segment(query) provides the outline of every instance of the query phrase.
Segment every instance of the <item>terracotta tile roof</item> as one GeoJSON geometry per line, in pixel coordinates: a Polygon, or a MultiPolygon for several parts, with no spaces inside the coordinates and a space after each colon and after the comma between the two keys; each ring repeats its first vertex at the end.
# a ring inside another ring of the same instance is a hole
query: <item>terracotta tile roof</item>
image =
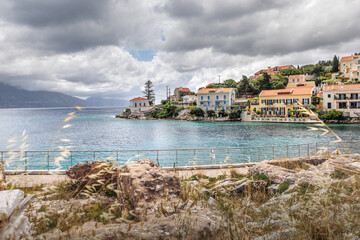
{"type": "Polygon", "coordinates": [[[281,89],[273,90],[264,90],[260,93],[259,97],[272,96],[276,96],[281,95],[279,96],[286,95],[303,95],[312,94],[313,90],[313,87],[294,87],[292,88],[281,89]]]}
{"type": "Polygon", "coordinates": [[[204,89],[200,89],[198,92],[198,94],[214,93],[224,93],[229,92],[234,88],[202,88],[204,89]]]}
{"type": "Polygon", "coordinates": [[[191,92],[189,88],[182,88],[180,87],[175,89],[178,90],[180,92],[190,93],[191,92]]]}
{"type": "Polygon", "coordinates": [[[141,100],[145,100],[149,101],[147,98],[139,97],[129,100],[132,101],[141,100]]]}
{"type": "Polygon", "coordinates": [[[323,91],[337,91],[341,90],[339,91],[346,90],[360,90],[360,84],[348,84],[344,85],[327,85],[323,87],[323,91]]]}
{"type": "Polygon", "coordinates": [[[191,98],[195,98],[197,96],[195,95],[186,95],[191,98]]]}
{"type": "Polygon", "coordinates": [[[212,85],[216,83],[211,83],[207,85],[206,84],[206,88],[207,88],[212,85]]]}
{"type": "Polygon", "coordinates": [[[168,97],[173,98],[174,98],[174,95],[171,95],[168,97]]]}
{"type": "Polygon", "coordinates": [[[355,55],[353,56],[348,56],[342,57],[340,61],[346,61],[353,60],[355,56],[356,57],[360,58],[360,55],[355,55]]]}

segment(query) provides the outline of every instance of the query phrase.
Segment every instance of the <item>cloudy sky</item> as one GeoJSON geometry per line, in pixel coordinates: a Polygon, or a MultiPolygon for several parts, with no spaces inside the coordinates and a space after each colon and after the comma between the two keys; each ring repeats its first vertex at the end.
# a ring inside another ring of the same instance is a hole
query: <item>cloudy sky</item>
{"type": "Polygon", "coordinates": [[[98,96],[126,99],[142,95],[143,84],[148,79],[153,80],[158,100],[166,95],[165,87],[189,87],[194,91],[205,84],[216,81],[219,74],[222,79],[232,78],[238,80],[244,75],[250,75],[259,69],[270,66],[291,64],[302,65],[332,58],[334,54],[342,56],[360,52],[360,0],[331,1],[325,0],[158,0],[0,0],[0,82],[30,90],[44,90],[57,91],[79,97],[98,96]]]}

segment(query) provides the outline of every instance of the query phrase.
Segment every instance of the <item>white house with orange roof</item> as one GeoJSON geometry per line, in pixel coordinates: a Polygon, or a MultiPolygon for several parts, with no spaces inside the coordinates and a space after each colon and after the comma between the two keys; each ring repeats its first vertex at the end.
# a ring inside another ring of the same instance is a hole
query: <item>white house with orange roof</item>
{"type": "Polygon", "coordinates": [[[189,102],[196,101],[197,96],[195,95],[187,95],[183,97],[183,101],[185,102],[189,102]]]}
{"type": "Polygon", "coordinates": [[[338,110],[343,111],[345,116],[354,117],[360,117],[360,84],[347,84],[343,85],[323,85],[323,111],[329,111],[334,109],[338,110]]]}
{"type": "Polygon", "coordinates": [[[353,56],[346,56],[341,58],[340,63],[340,70],[343,74],[343,76],[348,78],[351,80],[360,80],[360,55],[355,55],[353,56]]]}
{"type": "Polygon", "coordinates": [[[131,99],[130,102],[130,107],[131,113],[144,113],[149,111],[154,107],[150,105],[150,100],[146,98],[140,97],[136,97],[138,98],[131,99]]]}
{"type": "Polygon", "coordinates": [[[235,92],[234,88],[203,88],[198,91],[197,96],[197,106],[201,108],[205,111],[211,110],[218,111],[223,110],[228,111],[230,110],[230,106],[234,105],[235,99],[235,92]]]}

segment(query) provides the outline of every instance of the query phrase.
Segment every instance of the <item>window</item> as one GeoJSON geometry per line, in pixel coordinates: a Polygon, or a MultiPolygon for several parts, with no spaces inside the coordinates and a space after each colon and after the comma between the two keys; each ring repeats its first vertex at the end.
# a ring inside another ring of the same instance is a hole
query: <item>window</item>
{"type": "Polygon", "coordinates": [[[225,106],[226,105],[226,101],[224,101],[225,106]]]}
{"type": "Polygon", "coordinates": [[[327,97],[330,98],[331,98],[331,94],[328,94],[327,97]]]}
{"type": "Polygon", "coordinates": [[[217,94],[216,99],[217,100],[219,100],[219,96],[217,94]]]}
{"type": "Polygon", "coordinates": [[[263,104],[266,104],[266,100],[261,100],[262,105],[263,104]]]}
{"type": "Polygon", "coordinates": [[[272,105],[272,99],[268,99],[270,100],[267,100],[267,105],[272,105]]]}
{"type": "Polygon", "coordinates": [[[297,82],[300,82],[300,79],[297,79],[297,82]]]}
{"type": "Polygon", "coordinates": [[[346,98],[346,94],[339,94],[339,99],[341,100],[345,100],[346,98]]]}
{"type": "Polygon", "coordinates": [[[210,96],[207,96],[207,100],[210,101],[210,96]]]}
{"type": "Polygon", "coordinates": [[[201,100],[203,100],[203,96],[201,96],[201,100]]]}
{"type": "Polygon", "coordinates": [[[224,99],[225,101],[226,99],[226,95],[223,95],[224,99]]]}
{"type": "Polygon", "coordinates": [[[328,103],[328,109],[331,109],[332,108],[331,103],[328,103]]]}
{"type": "Polygon", "coordinates": [[[346,103],[345,102],[341,102],[340,104],[339,102],[339,109],[346,109],[347,107],[346,103]]]}
{"type": "Polygon", "coordinates": [[[303,100],[303,104],[306,105],[310,104],[309,103],[309,98],[304,98],[303,100]]]}
{"type": "Polygon", "coordinates": [[[292,99],[286,99],[286,105],[291,105],[292,103],[292,99]]]}
{"type": "Polygon", "coordinates": [[[285,107],[280,107],[280,115],[285,115],[285,107]]]}
{"type": "Polygon", "coordinates": [[[278,103],[278,99],[275,99],[273,100],[274,104],[278,103]]]}
{"type": "Polygon", "coordinates": [[[351,99],[358,99],[358,94],[351,94],[351,99]]]}
{"type": "Polygon", "coordinates": [[[137,103],[133,103],[135,104],[135,107],[137,107],[137,103]]]}
{"type": "Polygon", "coordinates": [[[284,99],[280,99],[280,103],[285,103],[285,100],[284,99]]]}

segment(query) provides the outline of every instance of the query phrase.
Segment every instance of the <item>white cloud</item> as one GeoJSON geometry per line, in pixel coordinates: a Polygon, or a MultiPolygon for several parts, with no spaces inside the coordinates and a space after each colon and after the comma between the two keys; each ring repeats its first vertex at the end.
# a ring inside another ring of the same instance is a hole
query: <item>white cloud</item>
{"type": "Polygon", "coordinates": [[[219,74],[222,80],[230,78],[238,80],[244,75],[250,75],[259,69],[269,66],[288,64],[302,65],[332,58],[335,54],[342,56],[360,51],[359,1],[353,0],[344,1],[308,0],[301,1],[279,0],[273,1],[257,0],[227,1],[159,0],[145,1],[137,0],[77,1],[75,5],[73,1],[38,0],[28,1],[9,0],[0,2],[0,81],[32,90],[52,90],[83,97],[90,96],[101,96],[116,97],[125,99],[140,95],[145,81],[149,79],[154,82],[157,99],[165,97],[165,86],[173,89],[178,86],[189,87],[194,90],[209,83],[218,81],[219,74]],[[151,49],[157,54],[151,62],[143,62],[136,59],[127,51],[151,49]]]}

